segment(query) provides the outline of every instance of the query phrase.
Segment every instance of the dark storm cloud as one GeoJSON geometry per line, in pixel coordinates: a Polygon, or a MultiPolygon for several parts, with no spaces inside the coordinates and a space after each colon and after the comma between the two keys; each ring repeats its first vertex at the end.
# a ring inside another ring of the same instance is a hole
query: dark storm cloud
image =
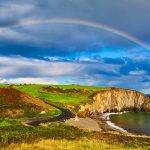
{"type": "MultiPolygon", "coordinates": [[[[5,17],[3,14],[3,18],[9,19],[13,21],[14,23],[13,18],[15,20],[19,20],[27,18],[63,18],[76,18],[85,20],[89,20],[103,23],[128,32],[139,38],[143,40],[148,41],[149,36],[150,32],[148,29],[150,25],[150,21],[149,17],[150,11],[150,4],[149,0],[121,0],[123,1],[117,0],[112,0],[114,1],[106,0],[99,0],[101,1],[95,0],[75,0],[77,1],[71,0],[56,0],[58,1],[50,0],[43,0],[45,1],[37,0],[17,0],[9,1],[11,0],[6,1],[2,0],[1,3],[1,7],[4,9],[0,9],[0,12],[4,12],[5,13],[5,17]],[[14,10],[13,7],[17,7],[14,10]],[[2,7],[5,6],[6,5],[7,7],[2,7]],[[11,7],[11,12],[10,10],[11,7]]],[[[4,24],[3,21],[2,19],[0,24],[4,24]]],[[[8,26],[10,23],[9,21],[8,26]]]]}
{"type": "Polygon", "coordinates": [[[76,25],[56,24],[43,24],[31,26],[23,26],[16,28],[12,28],[10,27],[24,20],[55,18],[66,18],[77,19],[102,23],[113,27],[119,29],[132,35],[146,43],[149,44],[150,30],[149,31],[150,23],[149,15],[150,13],[150,0],[112,0],[114,1],[106,0],[26,0],[0,0],[0,56],[0,69],[0,82],[15,82],[26,81],[35,78],[33,82],[48,82],[52,78],[60,83],[77,83],[93,85],[114,86],[135,89],[148,89],[150,82],[150,52],[142,48],[138,45],[119,36],[106,31],[88,27],[76,25]]]}

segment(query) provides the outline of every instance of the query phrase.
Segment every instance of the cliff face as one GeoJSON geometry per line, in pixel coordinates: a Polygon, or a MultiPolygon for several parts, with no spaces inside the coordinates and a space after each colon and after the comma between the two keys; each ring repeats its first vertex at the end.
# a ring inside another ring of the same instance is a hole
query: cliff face
{"type": "Polygon", "coordinates": [[[80,110],[78,115],[84,117],[84,116],[88,116],[92,114],[94,114],[106,112],[113,112],[128,111],[135,111],[133,110],[142,111],[150,111],[150,98],[147,97],[142,93],[136,91],[121,89],[111,89],[107,90],[99,91],[98,94],[97,92],[93,98],[93,103],[91,104],[86,104],[85,106],[81,106],[80,110]]]}

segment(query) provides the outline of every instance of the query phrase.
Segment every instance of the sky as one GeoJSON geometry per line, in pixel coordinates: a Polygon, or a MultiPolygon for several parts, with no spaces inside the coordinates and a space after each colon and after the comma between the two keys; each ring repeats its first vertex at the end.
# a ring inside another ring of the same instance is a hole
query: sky
{"type": "Polygon", "coordinates": [[[51,84],[75,84],[116,87],[132,89],[141,91],[145,93],[150,93],[150,21],[149,17],[150,11],[150,1],[148,0],[93,0],[10,0],[1,0],[0,3],[0,83],[13,83],[20,84],[24,83],[51,84]]]}

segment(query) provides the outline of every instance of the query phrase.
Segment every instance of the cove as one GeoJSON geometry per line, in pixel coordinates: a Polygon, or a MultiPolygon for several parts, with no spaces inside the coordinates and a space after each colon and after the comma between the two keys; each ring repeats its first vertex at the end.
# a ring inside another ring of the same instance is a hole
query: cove
{"type": "Polygon", "coordinates": [[[124,129],[125,130],[131,133],[133,133],[141,135],[146,135],[150,136],[150,113],[138,112],[127,112],[129,113],[118,114],[114,114],[110,115],[110,121],[116,125],[117,126],[124,129]]]}

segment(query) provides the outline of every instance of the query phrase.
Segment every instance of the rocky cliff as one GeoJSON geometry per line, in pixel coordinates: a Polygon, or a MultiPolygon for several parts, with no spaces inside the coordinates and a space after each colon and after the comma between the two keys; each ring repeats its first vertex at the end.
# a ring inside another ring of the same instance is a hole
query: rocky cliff
{"type": "Polygon", "coordinates": [[[97,92],[93,98],[93,103],[91,104],[86,104],[85,106],[81,106],[81,107],[78,114],[81,117],[89,116],[92,114],[94,114],[106,112],[112,112],[131,111],[150,111],[150,98],[149,98],[142,93],[136,91],[121,89],[107,89],[109,90],[104,90],[97,92]]]}

